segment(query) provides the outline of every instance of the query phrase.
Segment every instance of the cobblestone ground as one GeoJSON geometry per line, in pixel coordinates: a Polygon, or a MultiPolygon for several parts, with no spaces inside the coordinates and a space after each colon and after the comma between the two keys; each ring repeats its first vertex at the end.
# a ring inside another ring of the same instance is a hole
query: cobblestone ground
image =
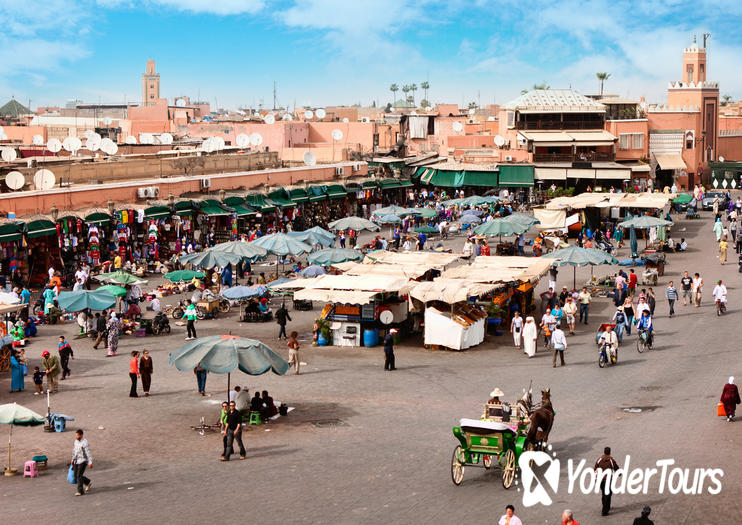
{"type": "MultiPolygon", "coordinates": [[[[51,399],[52,410],[76,417],[71,426],[85,428],[95,459],[90,494],[74,499],[74,487],[64,480],[74,433],[44,433],[39,427],[13,429],[13,465],[19,467],[35,453],[46,453],[51,463],[38,479],[0,478],[4,517],[11,523],[195,523],[208,520],[255,523],[495,523],[510,502],[526,524],[559,523],[562,509],[571,507],[580,523],[630,524],[645,504],[652,505],[655,523],[740,522],[739,423],[728,424],[715,416],[715,404],[728,375],[741,376],[737,331],[741,318],[736,256],[725,266],[719,265],[707,212],[701,221],[679,221],[673,236],[689,239],[690,252],[671,256],[657,288],[656,347],[640,356],[635,349],[635,334],[624,339],[618,367],[598,369],[594,337],[598,324],[614,312],[607,299],[597,299],[590,312],[590,323],[568,339],[567,367],[554,369],[545,351],[530,360],[513,348],[510,336],[488,336],[484,344],[465,352],[424,350],[420,338],[407,340],[396,349],[398,371],[384,372],[382,348],[303,348],[303,375],[232,375],[232,381],[256,390],[268,389],[275,399],[296,408],[288,416],[264,426],[251,426],[246,433],[247,461],[219,462],[222,438],[214,432],[202,436],[189,428],[202,418],[215,422],[226,387],[226,376],[209,375],[207,399],[197,395],[194,375],[168,366],[168,354],[182,343],[186,329],[173,324],[171,336],[121,339],[118,357],[107,358],[86,339],[70,339],[75,353],[71,376],[51,399]],[[499,385],[512,400],[532,381],[535,388],[550,387],[557,413],[551,444],[562,463],[562,480],[551,507],[523,508],[519,486],[504,490],[498,470],[467,469],[461,487],[451,484],[449,459],[456,443],[450,429],[462,417],[478,417],[491,389],[499,385]],[[658,494],[656,484],[647,495],[615,495],[611,517],[600,518],[600,496],[567,493],[566,460],[585,458],[589,467],[608,444],[622,467],[629,453],[632,467],[653,467],[658,459],[673,458],[681,468],[724,468],[723,489],[718,496],[658,494]],[[685,270],[702,273],[707,285],[702,308],[677,306],[678,316],[669,320],[663,288],[685,270]],[[128,352],[148,348],[154,359],[152,396],[129,399],[128,352]],[[728,314],[717,319],[710,296],[713,281],[723,277],[731,295],[728,314]],[[641,412],[625,412],[623,407],[644,407],[641,412]]],[[[259,338],[287,356],[285,345],[276,341],[277,324],[239,324],[236,313],[197,324],[199,336],[226,333],[259,338]]],[[[34,367],[44,349],[54,350],[58,334],[74,336],[75,326],[43,326],[27,350],[34,367]]],[[[29,378],[25,393],[9,394],[9,374],[0,377],[0,403],[15,401],[45,414],[46,400],[33,394],[29,378]]],[[[297,329],[306,343],[314,312],[293,312],[289,329],[297,329]]],[[[571,284],[571,269],[560,271],[559,284],[571,284]]],[[[577,269],[577,281],[588,279],[590,269],[577,269]]],[[[599,276],[612,270],[604,266],[595,270],[599,276]]],[[[447,242],[459,250],[462,238],[447,242]]]]}

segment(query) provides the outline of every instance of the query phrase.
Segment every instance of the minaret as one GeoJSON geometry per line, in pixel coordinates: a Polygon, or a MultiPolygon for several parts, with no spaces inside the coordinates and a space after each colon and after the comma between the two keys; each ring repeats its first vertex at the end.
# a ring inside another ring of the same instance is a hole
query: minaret
{"type": "Polygon", "coordinates": [[[160,96],[160,75],[155,70],[155,60],[148,60],[147,63],[146,71],[142,76],[142,106],[155,105],[160,96]]]}

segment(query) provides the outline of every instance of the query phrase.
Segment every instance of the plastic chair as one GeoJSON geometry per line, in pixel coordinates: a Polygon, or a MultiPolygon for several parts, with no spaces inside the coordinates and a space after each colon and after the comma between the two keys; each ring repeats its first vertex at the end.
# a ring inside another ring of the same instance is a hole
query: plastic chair
{"type": "Polygon", "coordinates": [[[28,461],[24,463],[24,470],[23,477],[32,477],[30,478],[38,477],[37,465],[35,461],[28,461]]]}
{"type": "Polygon", "coordinates": [[[248,424],[251,425],[260,425],[262,424],[262,420],[261,416],[259,412],[251,412],[249,418],[248,424]]]}

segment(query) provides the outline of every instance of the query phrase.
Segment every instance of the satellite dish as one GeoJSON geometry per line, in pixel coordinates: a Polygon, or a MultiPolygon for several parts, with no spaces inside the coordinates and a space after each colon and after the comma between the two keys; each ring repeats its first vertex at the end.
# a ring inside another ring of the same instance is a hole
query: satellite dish
{"type": "Polygon", "coordinates": [[[394,320],[394,315],[392,311],[388,310],[382,310],[379,315],[379,319],[382,324],[387,325],[391,324],[394,320]]]}
{"type": "Polygon", "coordinates": [[[0,134],[4,134],[4,129],[1,125],[0,128],[0,134]]]}
{"type": "Polygon", "coordinates": [[[84,133],[85,138],[90,138],[96,133],[92,130],[86,130],[84,133]]]}
{"type": "Polygon", "coordinates": [[[461,122],[457,121],[455,121],[452,125],[453,130],[456,132],[460,132],[463,130],[463,126],[461,122]]]}
{"type": "Polygon", "coordinates": [[[100,150],[109,155],[114,155],[118,151],[118,147],[109,137],[102,139],[99,148],[100,150]]]}
{"type": "Polygon", "coordinates": [[[111,125],[112,121],[113,120],[109,117],[105,117],[103,120],[104,125],[108,126],[111,125]]]}
{"type": "Polygon", "coordinates": [[[125,142],[125,143],[130,145],[137,144],[137,140],[135,136],[130,135],[126,137],[125,142]]]}
{"type": "Polygon", "coordinates": [[[350,120],[346,117],[342,119],[343,124],[344,123],[348,123],[349,121],[350,120]]]}
{"type": "Polygon", "coordinates": [[[292,121],[293,118],[291,114],[287,113],[286,113],[282,116],[282,120],[287,121],[292,121]]]}
{"type": "Polygon", "coordinates": [[[40,169],[35,173],[34,178],[34,184],[36,189],[43,190],[47,190],[52,189],[54,185],[56,180],[53,172],[47,169],[40,169]]]}
{"type": "Polygon", "coordinates": [[[317,118],[321,119],[325,118],[326,114],[326,112],[324,109],[320,108],[315,111],[317,118]]]}
{"type": "Polygon", "coordinates": [[[494,142],[496,146],[501,147],[505,144],[505,139],[499,134],[494,137],[494,142]]]}
{"type": "Polygon", "coordinates": [[[56,138],[51,138],[47,143],[47,149],[52,152],[55,153],[59,152],[62,148],[62,143],[56,138]]]}
{"type": "Polygon", "coordinates": [[[410,112],[410,115],[418,115],[418,113],[417,112],[413,110],[413,111],[410,112]]]}
{"type": "Polygon", "coordinates": [[[269,125],[274,124],[275,122],[275,117],[272,113],[268,113],[270,114],[265,115],[264,120],[265,123],[269,125]]]}
{"type": "Polygon", "coordinates": [[[164,144],[168,145],[173,143],[173,136],[169,133],[163,133],[159,135],[160,143],[164,144]]]}
{"type": "Polygon", "coordinates": [[[4,161],[9,163],[14,161],[17,157],[17,153],[15,149],[9,147],[5,147],[0,154],[0,155],[4,161]]]}
{"type": "Polygon", "coordinates": [[[430,110],[431,112],[433,108],[430,106],[426,106],[424,109],[429,112],[430,110]]]}
{"type": "Polygon", "coordinates": [[[470,108],[468,111],[468,114],[471,115],[475,114],[476,110],[474,108],[470,108]]]}
{"type": "Polygon", "coordinates": [[[22,188],[25,184],[25,179],[22,173],[17,171],[11,171],[6,175],[5,182],[8,187],[13,190],[17,190],[22,188]]]}
{"type": "Polygon", "coordinates": [[[215,147],[216,150],[223,150],[225,147],[225,142],[223,138],[221,137],[214,137],[213,140],[215,147]]]}
{"type": "Polygon", "coordinates": [[[313,118],[314,115],[312,111],[310,110],[306,110],[304,113],[304,115],[305,119],[309,120],[313,118]]]}
{"type": "Polygon", "coordinates": [[[216,145],[214,141],[214,137],[210,137],[203,141],[201,149],[205,152],[210,153],[216,150],[216,145]]]}
{"type": "Polygon", "coordinates": [[[94,133],[94,135],[86,139],[85,147],[90,151],[97,151],[100,147],[102,140],[99,136],[96,137],[94,133]]]}
{"type": "Polygon", "coordinates": [[[250,141],[253,146],[260,146],[263,142],[263,138],[260,134],[256,133],[252,133],[250,136],[250,141]]]}
{"type": "Polygon", "coordinates": [[[115,155],[118,151],[118,145],[112,142],[105,153],[106,153],[109,155],[115,155]]]}
{"type": "Polygon", "coordinates": [[[77,137],[67,137],[63,142],[64,149],[74,154],[77,151],[82,148],[82,141],[77,137]]]}
{"type": "Polygon", "coordinates": [[[362,116],[361,122],[365,123],[369,123],[370,122],[370,118],[366,116],[364,116],[363,118],[362,116]]]}
{"type": "Polygon", "coordinates": [[[43,136],[37,134],[32,137],[32,144],[37,145],[42,145],[44,141],[43,136]]]}
{"type": "Polygon", "coordinates": [[[177,99],[176,102],[176,106],[179,107],[185,107],[186,105],[186,101],[183,99],[177,99]]]}
{"type": "Polygon", "coordinates": [[[333,140],[339,141],[340,140],[343,138],[343,132],[339,129],[334,129],[332,132],[332,136],[333,140]]]}
{"type": "Polygon", "coordinates": [[[236,136],[236,145],[240,148],[245,148],[249,147],[250,143],[250,137],[246,134],[243,133],[236,136]]]}
{"type": "Polygon", "coordinates": [[[154,136],[150,133],[141,133],[139,136],[139,142],[142,144],[147,144],[149,145],[154,144],[154,136]]]}
{"type": "Polygon", "coordinates": [[[304,153],[303,158],[304,164],[308,166],[312,166],[316,165],[316,159],[315,155],[311,152],[308,151],[304,153]]]}

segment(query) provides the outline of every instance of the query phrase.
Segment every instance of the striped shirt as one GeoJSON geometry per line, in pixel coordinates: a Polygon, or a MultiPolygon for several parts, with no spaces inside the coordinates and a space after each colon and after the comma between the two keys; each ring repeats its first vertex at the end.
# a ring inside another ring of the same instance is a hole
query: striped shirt
{"type": "Polygon", "coordinates": [[[93,459],[89,446],[87,439],[84,438],[80,440],[76,439],[75,438],[73,451],[72,462],[76,464],[87,463],[92,463],[93,459]]]}
{"type": "Polygon", "coordinates": [[[678,297],[678,291],[676,287],[672,286],[672,287],[668,286],[665,291],[665,296],[670,300],[676,300],[678,297]]]}

